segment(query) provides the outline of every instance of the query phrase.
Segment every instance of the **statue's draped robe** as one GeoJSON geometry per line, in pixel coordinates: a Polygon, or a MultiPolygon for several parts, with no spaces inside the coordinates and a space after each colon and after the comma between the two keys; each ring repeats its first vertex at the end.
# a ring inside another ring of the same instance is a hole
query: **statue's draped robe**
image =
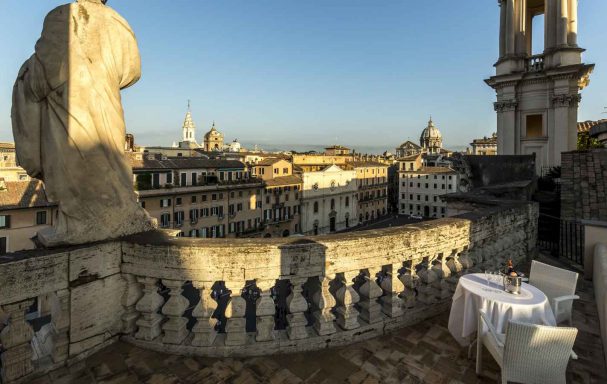
{"type": "Polygon", "coordinates": [[[127,22],[113,10],[97,1],[89,0],[61,6],[50,12],[45,19],[42,34],[35,48],[35,53],[22,65],[13,92],[13,130],[19,164],[32,176],[43,180],[49,200],[60,204],[52,235],[58,243],[78,243],[105,239],[150,229],[150,217],[137,204],[133,189],[132,172],[124,152],[125,128],[120,90],[135,83],[140,78],[140,59],[136,39],[127,22]]]}

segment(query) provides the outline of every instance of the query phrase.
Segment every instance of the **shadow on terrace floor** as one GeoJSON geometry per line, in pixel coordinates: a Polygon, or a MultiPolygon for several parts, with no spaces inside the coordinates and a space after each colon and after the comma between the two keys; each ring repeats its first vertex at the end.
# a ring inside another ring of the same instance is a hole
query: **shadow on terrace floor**
{"type": "MultiPolygon", "coordinates": [[[[447,330],[448,312],[422,323],[401,329],[391,334],[348,346],[311,352],[255,358],[227,359],[174,356],[143,350],[122,342],[113,345],[68,369],[56,371],[32,382],[36,384],[49,383],[110,383],[114,384],[141,383],[153,384],[178,383],[394,383],[494,383],[499,380],[499,368],[490,356],[486,356],[483,377],[477,377],[475,373],[475,361],[467,359],[467,349],[459,347],[447,330]]],[[[581,298],[574,305],[574,324],[579,330],[574,349],[579,356],[579,360],[569,362],[567,383],[607,383],[607,376],[599,334],[598,317],[591,284],[580,278],[578,293],[581,298]]],[[[554,264],[553,259],[541,257],[542,261],[554,264]]]]}

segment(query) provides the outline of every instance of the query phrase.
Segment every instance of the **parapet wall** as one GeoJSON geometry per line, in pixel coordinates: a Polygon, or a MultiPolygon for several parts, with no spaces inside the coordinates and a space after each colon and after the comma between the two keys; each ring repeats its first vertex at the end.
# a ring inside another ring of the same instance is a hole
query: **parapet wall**
{"type": "Polygon", "coordinates": [[[215,356],[258,355],[316,349],[345,344],[380,335],[396,327],[417,322],[448,309],[460,275],[486,268],[496,268],[508,258],[521,260],[535,248],[538,207],[531,203],[501,203],[455,218],[440,219],[402,227],[305,238],[216,240],[173,238],[148,233],[123,240],[70,249],[10,256],[0,260],[0,306],[9,320],[0,337],[5,350],[2,354],[2,377],[5,382],[30,378],[37,373],[79,360],[120,337],[143,347],[173,353],[215,356]],[[30,321],[37,316],[43,326],[35,332],[30,321]]]}

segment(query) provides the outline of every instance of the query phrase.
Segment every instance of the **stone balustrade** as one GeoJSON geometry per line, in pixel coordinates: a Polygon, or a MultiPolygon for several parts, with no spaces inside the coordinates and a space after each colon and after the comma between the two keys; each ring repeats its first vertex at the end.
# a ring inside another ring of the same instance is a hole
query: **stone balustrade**
{"type": "Polygon", "coordinates": [[[544,70],[545,58],[543,54],[538,54],[540,55],[534,55],[527,58],[526,63],[526,71],[529,72],[539,72],[544,70]]]}
{"type": "Polygon", "coordinates": [[[122,240],[64,250],[34,252],[0,258],[0,319],[7,319],[0,334],[3,383],[22,380],[44,371],[77,361],[120,338],[145,348],[171,353],[216,356],[260,355],[318,349],[346,344],[381,335],[395,328],[418,322],[447,310],[461,274],[499,267],[508,259],[521,260],[536,247],[537,206],[530,203],[499,203],[461,216],[384,229],[306,238],[264,239],[204,239],[168,238],[157,233],[139,235],[122,240]]]}

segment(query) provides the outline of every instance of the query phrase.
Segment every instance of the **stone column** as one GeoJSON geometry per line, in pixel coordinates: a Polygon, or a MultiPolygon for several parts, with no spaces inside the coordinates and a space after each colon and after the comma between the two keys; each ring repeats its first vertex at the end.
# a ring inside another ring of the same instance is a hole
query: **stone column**
{"type": "Polygon", "coordinates": [[[553,48],[557,45],[556,41],[557,17],[557,7],[556,0],[545,0],[545,21],[544,19],[545,26],[545,50],[553,48]]]}
{"type": "Polygon", "coordinates": [[[65,360],[68,358],[69,346],[69,339],[68,334],[70,326],[70,311],[69,307],[70,303],[70,293],[68,289],[65,289],[57,292],[52,300],[51,311],[51,322],[53,335],[52,338],[53,342],[52,355],[53,362],[57,363],[65,360]]]}
{"type": "Polygon", "coordinates": [[[577,45],[577,33],[578,25],[577,21],[578,15],[578,0],[569,0],[569,20],[568,41],[568,45],[576,47],[577,45]]]}
{"type": "Polygon", "coordinates": [[[515,19],[515,7],[514,0],[506,0],[506,23],[507,27],[506,34],[506,56],[511,55],[515,53],[516,28],[515,27],[516,20],[515,19]]]}
{"type": "Polygon", "coordinates": [[[217,307],[217,303],[211,296],[212,291],[211,290],[212,282],[193,282],[193,285],[199,290],[200,296],[200,300],[199,301],[193,310],[192,315],[196,318],[197,322],[192,329],[192,333],[194,333],[194,337],[191,344],[195,346],[209,346],[213,344],[217,334],[215,327],[217,319],[211,317],[217,307]]]}
{"type": "Polygon", "coordinates": [[[358,304],[360,308],[360,318],[370,324],[378,322],[382,320],[382,308],[377,299],[383,294],[382,290],[376,281],[376,276],[381,271],[381,267],[371,267],[364,271],[363,275],[365,282],[360,286],[359,290],[360,300],[358,304]]]}
{"type": "Polygon", "coordinates": [[[506,19],[506,11],[507,7],[506,0],[498,0],[500,8],[500,19],[499,42],[499,57],[501,58],[505,56],[506,50],[506,34],[507,30],[506,19]]]}
{"type": "Polygon", "coordinates": [[[170,344],[181,344],[188,334],[187,328],[186,328],[188,320],[183,315],[189,305],[189,301],[182,295],[183,289],[182,290],[183,283],[182,281],[174,280],[169,280],[163,279],[163,285],[168,288],[170,297],[162,308],[162,313],[169,319],[161,326],[164,333],[163,342],[170,344]]]}
{"type": "Polygon", "coordinates": [[[312,299],[317,309],[312,313],[315,320],[313,327],[319,335],[326,335],[334,333],[337,331],[334,323],[335,317],[332,312],[332,308],[335,306],[336,302],[334,298],[329,291],[330,280],[334,279],[335,275],[319,276],[320,288],[314,294],[312,299]]]}
{"type": "Polygon", "coordinates": [[[0,333],[0,342],[5,350],[0,356],[0,361],[2,364],[1,376],[2,382],[7,383],[32,373],[34,368],[32,362],[33,353],[31,345],[31,341],[34,333],[32,327],[25,321],[25,312],[34,302],[33,298],[16,303],[3,305],[2,309],[8,316],[8,324],[0,333]]]}
{"type": "Polygon", "coordinates": [[[131,274],[123,274],[122,276],[126,283],[126,288],[121,300],[122,305],[125,309],[125,311],[121,318],[123,324],[123,328],[122,332],[129,335],[134,333],[136,329],[136,322],[139,317],[139,314],[135,308],[136,304],[143,295],[140,284],[137,281],[135,276],[131,274]]]}
{"type": "Polygon", "coordinates": [[[503,155],[513,155],[518,153],[518,137],[516,119],[516,108],[518,104],[515,100],[506,100],[502,101],[494,102],[494,109],[497,113],[497,122],[498,154],[503,155]]]}
{"type": "Polygon", "coordinates": [[[137,281],[141,284],[143,284],[143,296],[137,303],[135,309],[140,312],[141,316],[136,322],[136,324],[139,328],[135,336],[138,339],[149,341],[153,340],[161,334],[161,323],[163,316],[157,312],[164,302],[164,298],[158,293],[157,278],[149,277],[137,277],[137,281]]]}
{"type": "Polygon", "coordinates": [[[260,296],[256,301],[256,314],[257,318],[256,325],[257,330],[256,341],[269,341],[274,339],[274,332],[275,322],[274,318],[276,310],[275,309],[275,303],[271,296],[271,289],[275,284],[275,280],[257,280],[256,285],[261,291],[260,296]]]}
{"type": "Polygon", "coordinates": [[[294,277],[290,279],[292,286],[292,290],[289,296],[287,297],[286,302],[289,313],[287,316],[287,334],[289,339],[293,340],[307,338],[308,334],[306,328],[307,322],[304,313],[308,308],[308,304],[302,293],[302,286],[308,279],[304,277],[294,277]]]}
{"type": "Polygon", "coordinates": [[[338,305],[337,310],[337,324],[341,327],[346,330],[354,329],[360,326],[358,319],[359,312],[355,307],[356,303],[358,303],[360,299],[358,294],[353,287],[353,279],[361,273],[357,270],[355,271],[343,272],[342,284],[344,285],[337,290],[335,294],[338,305]]]}
{"type": "Polygon", "coordinates": [[[226,346],[231,346],[246,345],[246,300],[241,295],[241,288],[244,284],[241,282],[230,282],[226,281],[226,290],[231,288],[232,292],[231,297],[226,309],[225,315],[227,319],[225,330],[226,334],[225,343],[226,346]]]}
{"type": "Polygon", "coordinates": [[[380,298],[382,306],[382,312],[390,317],[397,317],[403,315],[403,301],[399,296],[405,289],[404,285],[398,277],[398,271],[401,266],[400,264],[392,264],[385,269],[386,276],[381,283],[381,287],[386,294],[380,298]]]}
{"type": "Polygon", "coordinates": [[[558,6],[558,13],[557,36],[557,46],[567,46],[568,36],[568,20],[569,22],[568,15],[568,0],[557,0],[558,6]]]}

